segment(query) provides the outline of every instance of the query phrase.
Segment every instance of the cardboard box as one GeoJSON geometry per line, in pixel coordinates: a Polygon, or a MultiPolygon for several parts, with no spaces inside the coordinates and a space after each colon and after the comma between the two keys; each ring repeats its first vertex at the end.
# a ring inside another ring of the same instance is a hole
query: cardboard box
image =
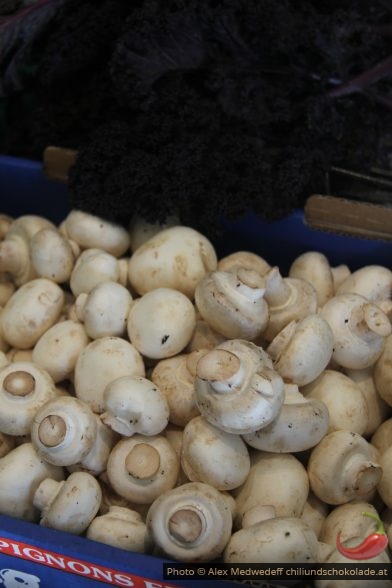
{"type": "MultiPolygon", "coordinates": [[[[45,528],[5,516],[0,516],[0,579],[5,588],[24,586],[31,588],[59,588],[65,585],[95,587],[105,584],[138,588],[167,588],[174,586],[221,588],[232,588],[240,585],[224,581],[174,581],[169,583],[162,580],[162,570],[163,560],[149,556],[129,553],[79,537],[45,528]]],[[[352,270],[367,264],[380,264],[392,267],[392,243],[333,234],[310,229],[305,223],[303,211],[297,210],[287,218],[273,222],[263,221],[251,213],[239,221],[234,222],[222,221],[222,235],[215,243],[219,257],[239,249],[250,250],[260,254],[270,263],[278,265],[283,273],[287,272],[293,260],[301,253],[308,250],[322,251],[334,266],[345,262],[352,270]]],[[[0,157],[0,212],[15,216],[31,213],[42,215],[57,223],[63,220],[69,209],[68,193],[65,184],[50,181],[44,176],[41,163],[7,157],[0,157]]]]}

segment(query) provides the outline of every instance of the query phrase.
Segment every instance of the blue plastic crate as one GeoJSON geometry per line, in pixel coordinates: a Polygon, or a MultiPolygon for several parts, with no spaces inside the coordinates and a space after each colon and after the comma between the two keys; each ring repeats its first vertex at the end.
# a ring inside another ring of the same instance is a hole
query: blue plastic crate
{"type": "MultiPolygon", "coordinates": [[[[130,553],[75,536],[4,516],[0,516],[0,578],[5,588],[15,588],[23,585],[29,588],[59,588],[65,586],[85,586],[94,588],[104,584],[137,588],[169,588],[173,586],[185,586],[189,588],[232,588],[240,585],[222,581],[163,581],[163,560],[152,556],[130,553]]],[[[298,210],[287,218],[272,222],[265,221],[250,213],[240,220],[233,222],[222,220],[222,235],[214,244],[220,257],[237,250],[250,250],[263,256],[270,264],[279,266],[282,272],[286,272],[295,258],[304,251],[316,250],[325,254],[334,266],[345,262],[352,270],[368,264],[381,264],[392,268],[392,243],[376,241],[325,233],[311,229],[305,225],[302,211],[298,210]]],[[[30,213],[42,215],[59,224],[69,211],[69,201],[66,185],[49,181],[44,175],[41,163],[9,157],[0,157],[0,211],[15,217],[30,213]]]]}
{"type": "MultiPolygon", "coordinates": [[[[392,242],[387,242],[339,235],[312,229],[305,224],[302,210],[296,210],[289,216],[277,221],[268,221],[261,219],[250,212],[241,219],[236,221],[222,220],[222,235],[214,242],[218,255],[222,256],[240,249],[253,251],[261,255],[272,265],[278,265],[282,272],[287,272],[291,264],[298,255],[309,250],[316,250],[325,254],[333,265],[346,264],[353,270],[368,264],[375,263],[392,267],[392,242]]],[[[1,211],[14,216],[30,213],[43,215],[57,223],[64,219],[69,209],[69,200],[66,186],[60,183],[50,181],[43,175],[41,163],[10,157],[0,157],[0,197],[1,211]]]]}

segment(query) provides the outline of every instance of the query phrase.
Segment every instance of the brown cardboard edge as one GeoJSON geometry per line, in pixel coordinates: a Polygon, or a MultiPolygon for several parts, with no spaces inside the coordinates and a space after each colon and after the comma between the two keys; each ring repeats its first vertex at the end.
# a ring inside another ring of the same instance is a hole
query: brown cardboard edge
{"type": "Polygon", "coordinates": [[[384,205],[360,201],[353,201],[348,199],[327,195],[313,194],[307,200],[304,207],[304,222],[310,228],[324,231],[374,240],[387,241],[392,240],[392,208],[384,205]]]}
{"type": "Polygon", "coordinates": [[[46,176],[51,180],[66,183],[68,180],[70,170],[76,161],[77,151],[54,146],[49,146],[44,150],[43,157],[43,170],[46,176]]]}

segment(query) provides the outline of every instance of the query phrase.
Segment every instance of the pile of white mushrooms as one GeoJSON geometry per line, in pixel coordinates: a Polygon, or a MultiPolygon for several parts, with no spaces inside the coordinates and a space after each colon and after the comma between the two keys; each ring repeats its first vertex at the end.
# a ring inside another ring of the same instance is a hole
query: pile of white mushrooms
{"type": "MultiPolygon", "coordinates": [[[[360,515],[364,511],[381,515],[392,544],[392,271],[376,264],[352,272],[347,266],[331,267],[325,255],[311,250],[295,260],[286,276],[254,252],[238,251],[219,260],[211,242],[197,231],[172,221],[166,227],[134,221],[129,230],[74,209],[58,227],[48,220],[31,214],[16,218],[0,215],[0,513],[92,539],[131,552],[142,552],[186,562],[224,561],[229,563],[346,562],[335,546],[338,531],[345,546],[356,545],[377,528],[375,520],[360,515]]],[[[391,552],[387,549],[370,562],[391,562],[391,552]]],[[[332,585],[321,579],[314,582],[317,588],[332,585]]],[[[377,588],[391,585],[389,581],[375,580],[377,588]]]]}

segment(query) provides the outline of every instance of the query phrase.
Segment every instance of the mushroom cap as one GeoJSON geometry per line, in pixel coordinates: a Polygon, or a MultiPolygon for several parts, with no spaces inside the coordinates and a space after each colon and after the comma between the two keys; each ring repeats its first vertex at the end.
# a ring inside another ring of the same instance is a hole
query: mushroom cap
{"type": "Polygon", "coordinates": [[[250,342],[234,339],[220,344],[213,350],[205,354],[197,363],[197,377],[195,383],[195,395],[197,405],[202,415],[212,424],[229,433],[247,434],[266,426],[273,421],[279,412],[284,400],[284,386],[283,379],[273,368],[272,361],[263,349],[250,342]]]}
{"type": "Polygon", "coordinates": [[[335,292],[333,275],[330,264],[327,257],[323,253],[316,251],[308,251],[298,256],[291,265],[288,274],[290,278],[298,278],[307,280],[315,288],[317,296],[317,302],[319,307],[323,306],[328,299],[332,298],[335,292]]]}
{"type": "Polygon", "coordinates": [[[45,403],[35,415],[31,430],[31,440],[39,455],[48,462],[55,465],[68,466],[80,462],[91,450],[96,439],[97,427],[95,416],[87,404],[72,396],[60,396],[60,397],[45,403]]]}
{"type": "Polygon", "coordinates": [[[243,268],[251,269],[257,272],[261,275],[263,275],[268,272],[271,268],[270,264],[263,258],[259,255],[253,252],[244,250],[236,251],[221,258],[218,261],[217,269],[221,271],[231,271],[236,272],[238,269],[243,268]]]}
{"type": "Polygon", "coordinates": [[[244,441],[249,445],[259,450],[281,453],[294,453],[306,450],[317,445],[329,430],[329,412],[325,403],[319,400],[306,398],[300,393],[295,385],[285,385],[286,395],[285,400],[277,417],[268,425],[259,430],[243,436],[244,441]]]}
{"type": "Polygon", "coordinates": [[[110,281],[118,282],[122,279],[121,268],[121,262],[115,257],[102,249],[92,248],[83,251],[77,259],[70,276],[70,288],[75,297],[82,293],[89,293],[94,287],[103,282],[110,281]]]}
{"type": "Polygon", "coordinates": [[[385,339],[385,344],[381,354],[374,366],[374,381],[377,391],[383,400],[390,406],[392,406],[392,371],[391,367],[392,363],[392,334],[385,339]]]}
{"type": "Polygon", "coordinates": [[[274,506],[277,517],[300,517],[302,513],[309,494],[309,481],[306,469],[296,456],[289,453],[276,453],[260,451],[250,452],[251,460],[251,466],[249,474],[244,484],[233,491],[236,502],[236,512],[234,522],[236,528],[240,528],[244,514],[256,506],[274,506]]]}
{"type": "Polygon", "coordinates": [[[107,465],[107,475],[111,486],[117,494],[136,504],[151,504],[156,498],[176,484],[179,472],[179,460],[174,449],[167,439],[161,435],[147,437],[137,434],[132,437],[122,439],[115,445],[110,454],[107,465]]]}
{"type": "Polygon", "coordinates": [[[13,362],[0,369],[0,432],[11,435],[26,435],[30,433],[33,419],[38,410],[49,401],[57,397],[58,393],[52,379],[45,369],[36,364],[29,362],[13,362]]]}
{"type": "Polygon", "coordinates": [[[291,322],[276,336],[266,350],[274,361],[274,367],[286,382],[294,383],[300,386],[304,386],[317,378],[329,364],[333,353],[334,339],[333,333],[327,321],[317,314],[311,314],[296,323],[291,322]]]}
{"type": "Polygon", "coordinates": [[[158,361],[154,367],[151,374],[151,379],[160,389],[165,394],[169,409],[169,420],[172,424],[183,427],[193,418],[199,415],[201,411],[197,408],[194,390],[194,386],[196,374],[190,371],[189,366],[189,362],[191,355],[196,359],[200,357],[205,352],[201,351],[195,351],[190,354],[181,354],[158,361]]]}
{"type": "Polygon", "coordinates": [[[271,341],[288,323],[294,320],[298,321],[309,315],[317,313],[317,294],[315,288],[307,281],[303,279],[287,277],[283,278],[278,268],[275,265],[265,276],[266,288],[264,297],[268,304],[269,312],[269,320],[266,328],[262,334],[267,341],[271,341]]]}
{"type": "Polygon", "coordinates": [[[78,317],[84,324],[87,335],[93,339],[105,336],[122,336],[126,333],[127,319],[132,301],[132,295],[126,287],[114,281],[106,281],[98,284],[87,294],[83,293],[79,295],[76,301],[76,310],[78,317]]]}
{"type": "Polygon", "coordinates": [[[234,533],[227,544],[224,554],[224,563],[284,563],[316,563],[317,559],[318,541],[315,533],[302,519],[291,517],[275,517],[258,523],[234,533]]]}
{"type": "Polygon", "coordinates": [[[79,210],[73,210],[70,211],[63,224],[63,229],[69,237],[84,249],[95,248],[100,248],[118,258],[128,250],[130,243],[130,236],[128,231],[119,225],[79,210]]]}
{"type": "Polygon", "coordinates": [[[138,553],[145,553],[151,551],[151,539],[149,536],[146,525],[139,513],[128,508],[119,506],[111,506],[108,512],[102,515],[95,517],[89,526],[86,533],[86,538],[96,541],[121,549],[138,553]]]}
{"type": "Polygon", "coordinates": [[[3,336],[9,345],[21,349],[27,349],[32,348],[45,331],[57,321],[63,308],[65,297],[63,290],[54,282],[45,278],[38,278],[25,283],[15,291],[4,307],[1,318],[3,336]]]}
{"type": "Polygon", "coordinates": [[[264,299],[265,285],[264,278],[255,270],[240,268],[236,272],[220,271],[216,270],[208,273],[198,283],[195,290],[195,301],[197,309],[204,320],[217,332],[230,339],[237,338],[252,340],[261,334],[267,325],[269,317],[268,305],[264,299]]]}
{"type": "Polygon", "coordinates": [[[382,353],[386,337],[391,334],[391,323],[386,314],[377,306],[358,294],[342,294],[332,297],[320,310],[320,314],[329,324],[334,335],[334,349],[332,358],[337,364],[350,369],[363,369],[374,364],[382,353]]]}
{"type": "Polygon", "coordinates": [[[384,266],[374,264],[363,267],[351,273],[339,286],[336,292],[337,295],[351,293],[362,295],[368,300],[376,303],[391,298],[392,288],[392,271],[388,268],[384,266]]]}
{"type": "Polygon", "coordinates": [[[308,462],[308,473],[311,489],[316,496],[326,503],[332,505],[344,504],[354,500],[367,500],[368,494],[379,488],[379,483],[383,475],[381,464],[381,457],[378,461],[378,451],[359,434],[343,430],[338,430],[327,434],[311,452],[308,462]]]}
{"type": "Polygon", "coordinates": [[[220,555],[230,538],[232,525],[232,514],[224,495],[210,485],[198,482],[190,482],[164,493],[155,500],[148,511],[146,522],[155,544],[164,551],[167,556],[183,562],[200,562],[213,560],[220,555]]]}
{"type": "Polygon", "coordinates": [[[142,377],[123,376],[112,381],[105,387],[104,394],[105,411],[101,416],[102,421],[118,433],[125,436],[131,436],[136,433],[144,435],[156,435],[165,429],[169,421],[169,407],[165,396],[153,382],[142,377]]]}
{"type": "Polygon", "coordinates": [[[178,290],[161,287],[147,293],[133,302],[127,320],[127,328],[129,339],[142,355],[152,359],[160,359],[176,355],[182,351],[188,344],[192,336],[196,323],[196,313],[193,305],[187,296],[178,290]]]}
{"type": "Polygon", "coordinates": [[[74,383],[76,396],[88,404],[98,414],[104,412],[105,408],[103,396],[105,388],[110,381],[122,376],[145,376],[145,368],[143,360],[137,349],[130,343],[124,339],[117,337],[102,337],[91,342],[81,351],[76,363],[74,373],[74,383]]]}
{"type": "Polygon", "coordinates": [[[32,361],[44,368],[50,375],[56,383],[61,381],[70,377],[74,370],[77,359],[82,351],[89,342],[89,338],[82,324],[69,320],[65,320],[51,326],[38,340],[35,345],[32,352],[32,361]]]}
{"type": "Polygon", "coordinates": [[[42,499],[42,494],[45,495],[45,485],[49,480],[44,480],[37,489],[34,498],[35,504],[39,501],[44,502],[41,517],[40,524],[45,527],[49,527],[69,533],[79,535],[86,530],[98,512],[102,496],[102,492],[99,484],[95,477],[86,472],[73,472],[66,480],[58,485],[57,494],[49,496],[46,503],[42,499]]]}
{"type": "Polygon", "coordinates": [[[183,226],[175,226],[160,231],[137,249],[129,259],[128,273],[129,281],[138,294],[142,295],[154,289],[164,287],[178,290],[193,300],[195,288],[198,282],[207,272],[215,270],[217,265],[217,257],[214,247],[206,237],[192,228],[183,226]]]}
{"type": "Polygon", "coordinates": [[[250,458],[246,445],[240,436],[224,432],[206,421],[201,415],[188,422],[184,429],[181,456],[181,464],[185,474],[190,481],[206,483],[222,491],[231,490],[243,484],[249,472],[250,466],[250,458]]]}
{"type": "Polygon", "coordinates": [[[59,230],[52,228],[43,228],[33,235],[31,240],[30,249],[31,262],[37,276],[49,279],[59,284],[67,282],[69,280],[75,261],[76,256],[70,242],[61,234],[59,230]]]}
{"type": "Polygon", "coordinates": [[[312,399],[323,402],[328,409],[329,415],[329,433],[335,430],[341,430],[352,431],[361,435],[365,432],[368,422],[368,417],[367,404],[359,386],[354,381],[344,374],[335,370],[326,369],[313,381],[309,384],[301,388],[301,391],[307,399],[312,399]]]}
{"type": "Polygon", "coordinates": [[[29,521],[36,522],[38,518],[38,513],[33,503],[34,493],[42,481],[47,478],[59,481],[64,479],[64,473],[63,468],[50,464],[41,458],[36,451],[33,445],[29,441],[19,445],[0,459],[0,511],[2,515],[6,515],[29,521]]]}

